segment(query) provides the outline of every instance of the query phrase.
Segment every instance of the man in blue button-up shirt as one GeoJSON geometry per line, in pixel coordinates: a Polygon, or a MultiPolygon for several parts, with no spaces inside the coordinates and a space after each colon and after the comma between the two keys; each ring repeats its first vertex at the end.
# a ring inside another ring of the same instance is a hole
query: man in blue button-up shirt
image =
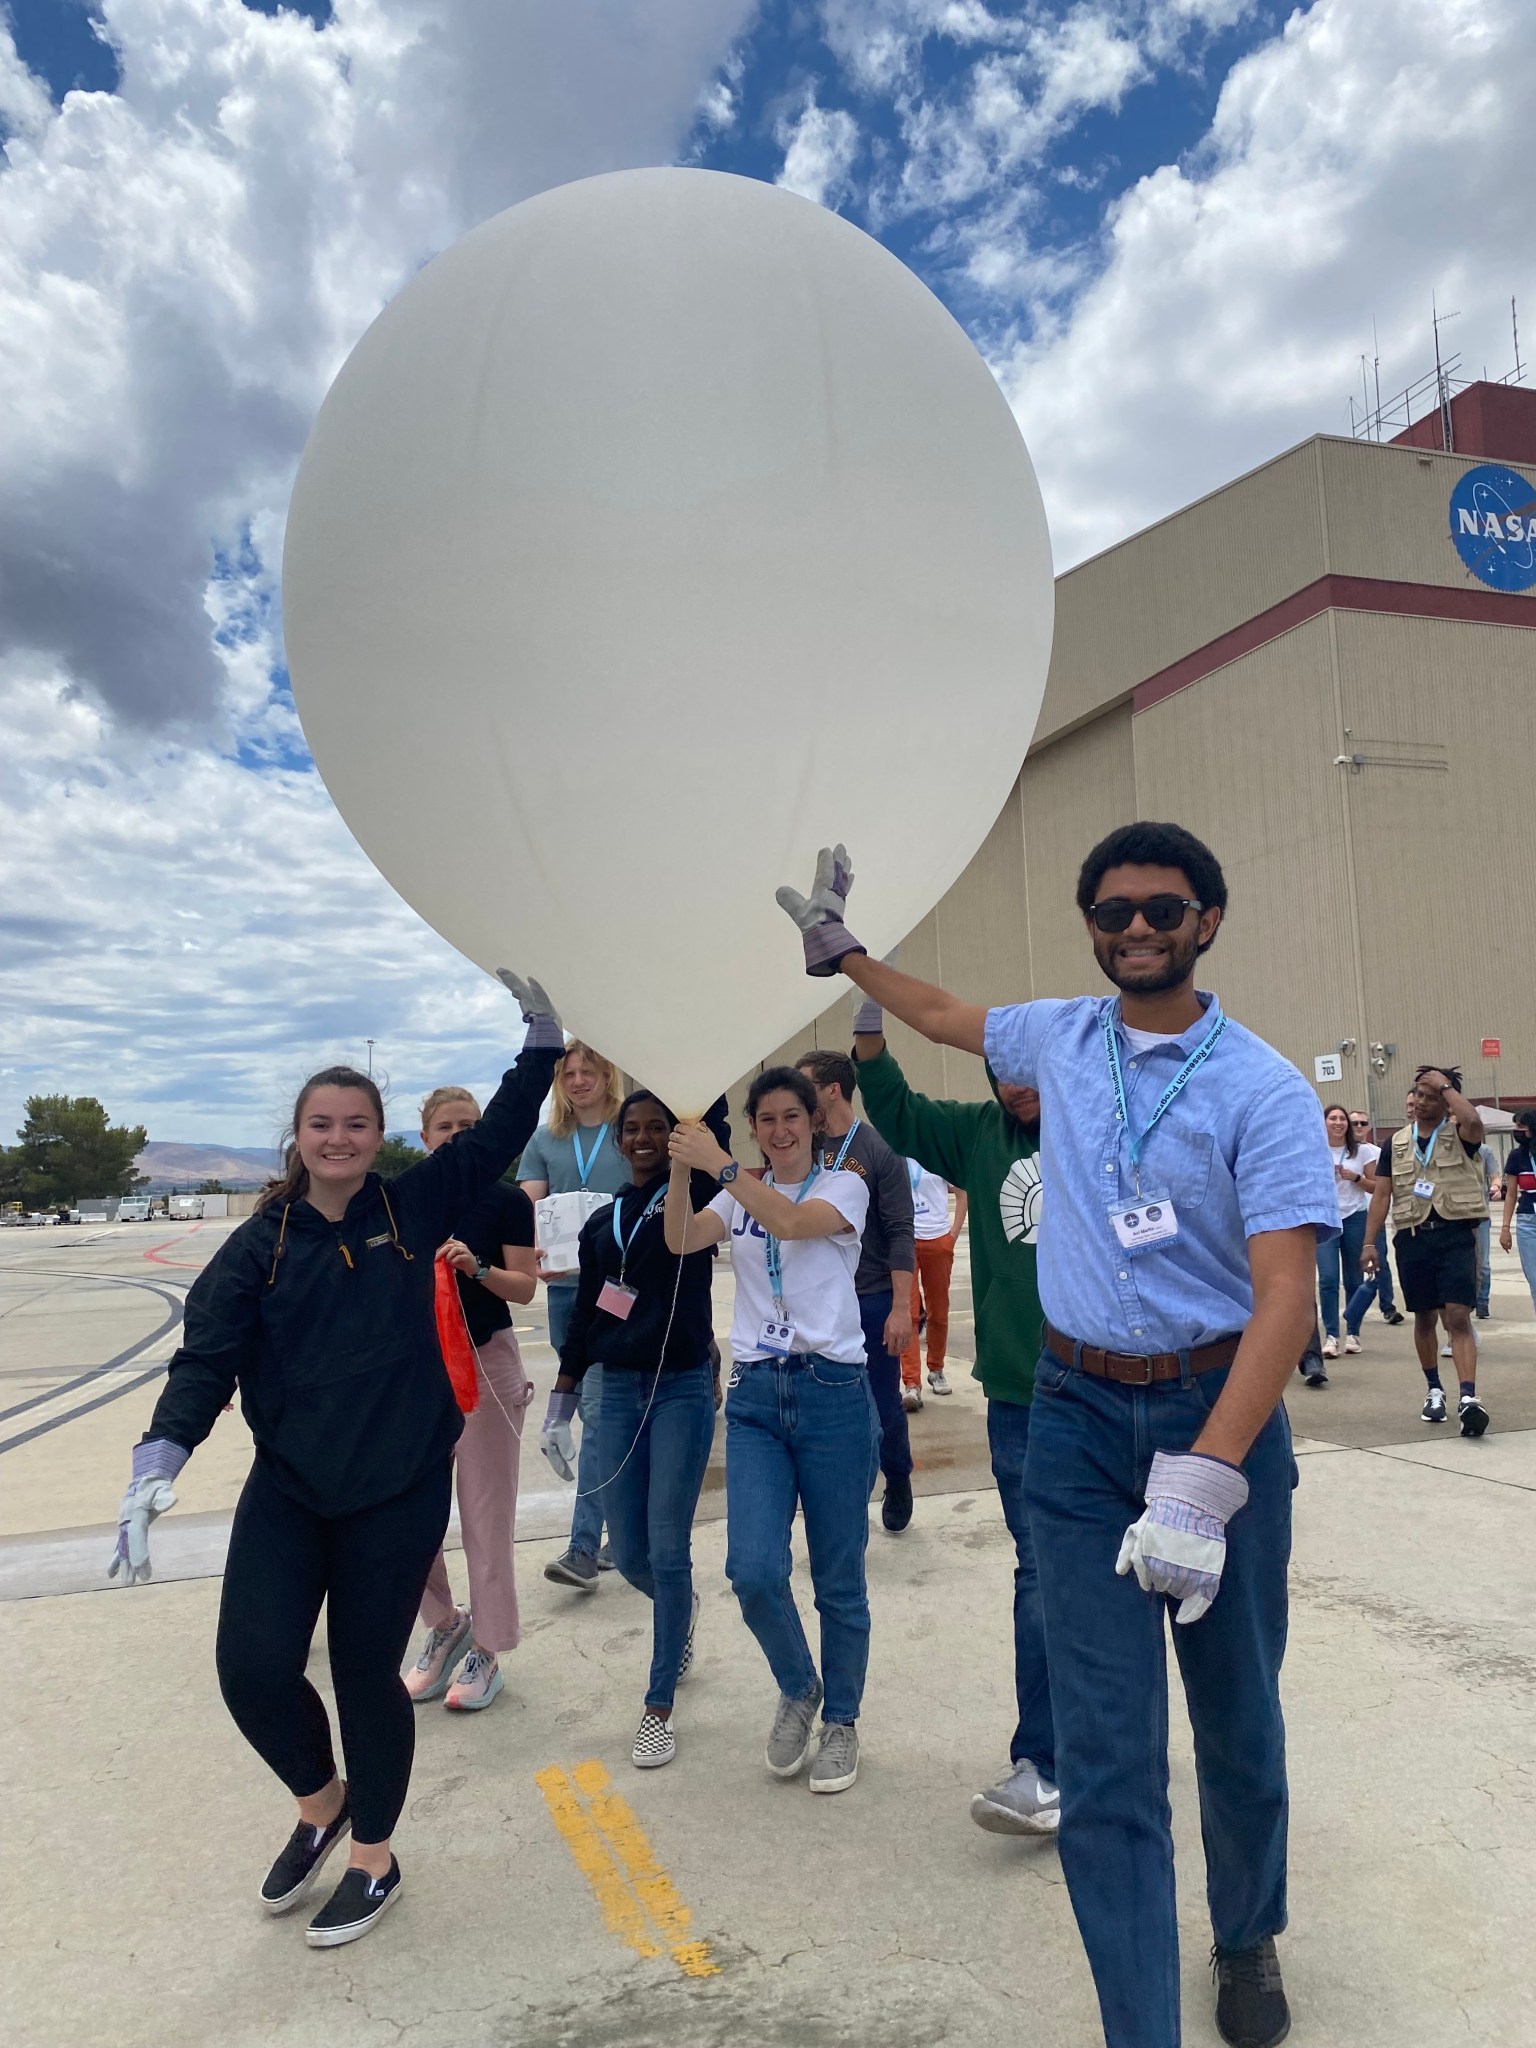
{"type": "Polygon", "coordinates": [[[869,958],[842,920],[851,871],[841,848],[823,855],[809,900],[783,889],[779,899],[801,927],[809,973],[845,972],[865,993],[931,1039],[986,1055],[998,1080],[1039,1089],[1043,1132],[1039,1284],[1048,1338],[1037,1372],[1025,1485],[1041,1580],[1056,1718],[1062,1861],[1097,1986],[1108,2048],[1178,2048],[1177,1929],[1167,1789],[1164,1605],[1177,1600],[1174,1639],[1194,1732],[1218,1973],[1217,2024],[1225,2039],[1269,2048],[1290,2026],[1273,1940],[1284,1927],[1288,1799],[1278,1681],[1286,1634],[1293,1454],[1281,1394],[1313,1327],[1316,1240],[1339,1229],[1332,1165],[1315,1093],[1294,1068],[1193,985],[1196,960],[1214,941],[1227,904],[1224,877],[1212,852],[1179,826],[1138,822],[1109,835],[1086,859],[1076,896],[1099,967],[1119,994],[984,1009],[869,958]]]}

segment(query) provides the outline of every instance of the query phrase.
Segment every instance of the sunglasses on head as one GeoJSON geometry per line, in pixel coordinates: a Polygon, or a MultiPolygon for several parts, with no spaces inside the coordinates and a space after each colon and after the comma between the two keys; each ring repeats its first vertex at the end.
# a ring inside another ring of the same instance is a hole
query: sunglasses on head
{"type": "Polygon", "coordinates": [[[1201,912],[1204,906],[1198,902],[1171,894],[1158,894],[1140,901],[1121,898],[1106,899],[1091,906],[1088,915],[1097,929],[1106,934],[1125,933],[1139,912],[1151,930],[1164,933],[1175,931],[1182,925],[1187,910],[1201,912]]]}

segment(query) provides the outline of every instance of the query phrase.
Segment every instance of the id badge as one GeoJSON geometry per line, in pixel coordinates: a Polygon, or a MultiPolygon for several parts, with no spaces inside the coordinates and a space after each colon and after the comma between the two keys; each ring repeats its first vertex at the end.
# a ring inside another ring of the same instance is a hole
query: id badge
{"type": "Polygon", "coordinates": [[[1166,1195],[1154,1194],[1142,1197],[1132,1206],[1112,1208],[1109,1213],[1117,1241],[1121,1249],[1131,1256],[1166,1247],[1178,1239],[1179,1229],[1174,1205],[1166,1195]]]}
{"type": "Polygon", "coordinates": [[[597,1297],[597,1307],[621,1321],[628,1319],[638,1298],[638,1290],[610,1279],[604,1282],[597,1297]]]}
{"type": "Polygon", "coordinates": [[[760,1345],[763,1350],[778,1358],[791,1356],[796,1327],[788,1322],[769,1318],[760,1325],[760,1345]]]}
{"type": "Polygon", "coordinates": [[[1426,1200],[1433,1200],[1436,1190],[1436,1185],[1434,1181],[1429,1179],[1419,1179],[1414,1182],[1413,1192],[1415,1197],[1426,1200]]]}

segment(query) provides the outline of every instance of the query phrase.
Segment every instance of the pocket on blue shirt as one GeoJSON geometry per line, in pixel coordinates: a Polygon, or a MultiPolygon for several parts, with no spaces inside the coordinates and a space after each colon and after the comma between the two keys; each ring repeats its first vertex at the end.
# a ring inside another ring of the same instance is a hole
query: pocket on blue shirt
{"type": "Polygon", "coordinates": [[[1189,1212],[1204,1203],[1210,1180],[1214,1145],[1210,1133],[1165,1125],[1157,1131],[1142,1168],[1143,1180],[1149,1191],[1155,1180],[1158,1189],[1172,1199],[1176,1211],[1189,1212]]]}

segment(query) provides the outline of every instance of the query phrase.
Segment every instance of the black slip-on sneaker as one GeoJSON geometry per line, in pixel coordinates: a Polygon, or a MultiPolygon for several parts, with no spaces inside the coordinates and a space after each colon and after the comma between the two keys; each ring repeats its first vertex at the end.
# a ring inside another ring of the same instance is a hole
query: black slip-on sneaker
{"type": "Polygon", "coordinates": [[[319,1948],[342,1945],[364,1937],[399,1895],[402,1883],[398,1862],[392,1857],[389,1872],[379,1879],[356,1867],[349,1868],[326,1904],[309,1924],[306,1934],[307,1944],[319,1948]]]}
{"type": "Polygon", "coordinates": [[[336,1845],[350,1830],[351,1820],[349,1804],[344,1794],[343,1804],[335,1820],[325,1829],[300,1822],[271,1868],[260,1889],[259,1900],[266,1911],[274,1916],[286,1913],[302,1899],[336,1845]]]}
{"type": "Polygon", "coordinates": [[[1272,1936],[1253,1947],[1239,1951],[1212,1950],[1212,1969],[1217,1985],[1216,2025],[1222,2038],[1232,2048],[1277,2048],[1290,2032],[1291,2018],[1272,1936]]]}
{"type": "Polygon", "coordinates": [[[910,1477],[888,1477],[882,1501],[881,1517],[884,1528],[890,1533],[899,1533],[905,1530],[911,1522],[913,1513],[913,1495],[910,1477]]]}

